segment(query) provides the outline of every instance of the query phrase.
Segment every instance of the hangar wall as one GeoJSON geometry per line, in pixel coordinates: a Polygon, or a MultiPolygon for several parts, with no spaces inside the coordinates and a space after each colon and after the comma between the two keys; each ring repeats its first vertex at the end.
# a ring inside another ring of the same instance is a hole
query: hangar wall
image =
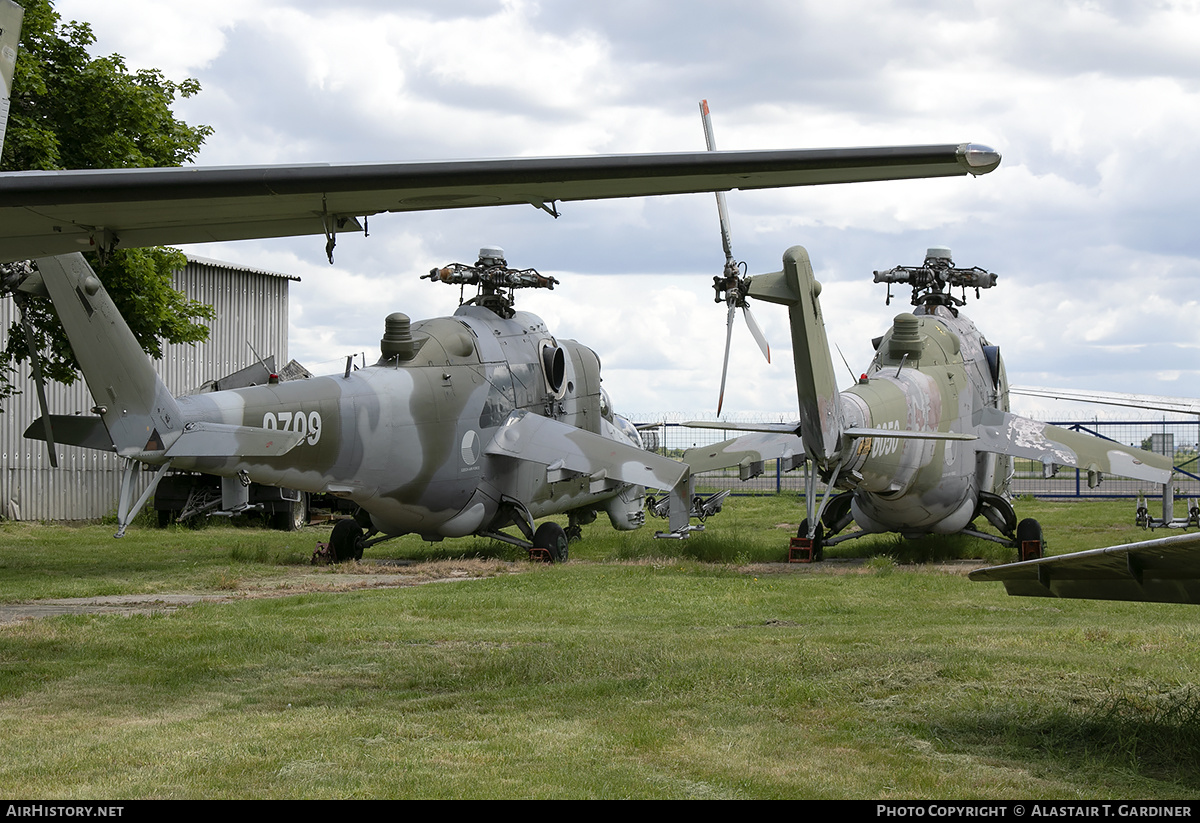
{"type": "MultiPolygon", "coordinates": [[[[175,394],[185,393],[256,362],[251,346],[264,358],[274,354],[279,368],[288,362],[288,287],[294,277],[189,255],[187,266],[175,275],[175,287],[189,297],[216,307],[207,343],[168,345],[156,367],[168,388],[175,394]]],[[[27,363],[22,365],[13,381],[24,392],[8,400],[0,417],[0,517],[16,520],[92,520],[115,512],[120,482],[120,461],[115,454],[71,446],[58,445],[59,469],[51,468],[45,442],[23,439],[22,432],[41,413],[27,363]]],[[[94,403],[82,379],[71,386],[47,382],[47,398],[50,411],[56,414],[88,413],[94,403]]],[[[0,335],[19,319],[13,300],[0,300],[0,335]]]]}

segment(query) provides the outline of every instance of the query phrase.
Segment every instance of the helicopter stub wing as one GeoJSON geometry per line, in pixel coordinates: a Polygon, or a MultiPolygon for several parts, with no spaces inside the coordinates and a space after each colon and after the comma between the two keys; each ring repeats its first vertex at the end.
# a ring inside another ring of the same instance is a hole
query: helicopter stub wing
{"type": "Polygon", "coordinates": [[[563,473],[588,475],[598,482],[610,480],[665,490],[673,489],[684,476],[688,467],[683,463],[535,414],[520,410],[512,412],[483,453],[524,460],[545,466],[548,474],[563,473]]]}
{"type": "Polygon", "coordinates": [[[216,167],[11,172],[0,174],[0,262],[103,248],[133,247],[359,231],[357,218],[382,213],[531,203],[556,215],[554,202],[701,192],[983,174],[997,167],[1001,155],[988,147],[965,143],[926,146],[682,153],[371,164],[216,167]]]}
{"type": "Polygon", "coordinates": [[[986,408],[977,413],[974,422],[979,439],[976,444],[977,450],[1036,460],[1041,462],[1158,483],[1168,483],[1174,470],[1171,458],[1078,432],[1072,431],[992,408],[986,408]]]}
{"type": "Polygon", "coordinates": [[[971,581],[1003,583],[1009,595],[1175,603],[1200,604],[1200,534],[1186,534],[981,569],[968,574],[971,581]]]}

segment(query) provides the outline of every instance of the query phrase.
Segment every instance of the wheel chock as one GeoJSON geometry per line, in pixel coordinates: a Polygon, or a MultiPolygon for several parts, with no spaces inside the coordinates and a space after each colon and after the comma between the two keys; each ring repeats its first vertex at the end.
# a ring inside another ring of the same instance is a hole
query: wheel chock
{"type": "Polygon", "coordinates": [[[1021,542],[1019,549],[1019,558],[1021,562],[1031,560],[1040,559],[1043,555],[1042,541],[1038,540],[1028,540],[1021,542]]]}
{"type": "Polygon", "coordinates": [[[814,557],[813,540],[809,538],[793,537],[790,540],[788,563],[810,563],[814,562],[814,557]]]}

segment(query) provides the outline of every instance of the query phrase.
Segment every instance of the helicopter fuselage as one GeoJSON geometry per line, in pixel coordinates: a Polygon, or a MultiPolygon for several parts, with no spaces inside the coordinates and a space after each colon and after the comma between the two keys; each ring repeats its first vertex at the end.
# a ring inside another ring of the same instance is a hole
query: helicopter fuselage
{"type": "MultiPolygon", "coordinates": [[[[858,383],[840,394],[847,428],[860,427],[886,430],[973,433],[976,410],[984,406],[1007,410],[1007,381],[997,348],[990,345],[967,317],[945,306],[920,306],[914,313],[898,315],[890,331],[878,340],[876,356],[858,383]]],[[[980,490],[1004,496],[1011,475],[1012,459],[976,450],[970,441],[936,440],[875,436],[856,439],[845,456],[839,486],[854,491],[852,507],[855,522],[865,531],[894,531],[906,534],[961,532],[976,515],[980,490]]]]}
{"type": "Polygon", "coordinates": [[[174,467],[227,476],[244,472],[252,482],[314,492],[331,492],[354,501],[369,514],[373,527],[387,534],[417,533],[433,539],[467,535],[487,528],[505,497],[522,500],[532,518],[600,505],[625,492],[627,506],[608,506],[614,527],[630,529],[642,524],[641,490],[610,486],[594,492],[587,476],[549,482],[544,468],[483,451],[513,411],[524,410],[639,448],[636,431],[613,415],[600,388],[600,361],[592,350],[574,341],[556,341],[538,317],[521,311],[506,319],[477,306],[461,306],[454,316],[416,322],[410,327],[415,349],[410,359],[395,358],[339,375],[177,398],[184,418],[303,434],[297,446],[279,457],[200,457],[177,460],[174,467]]]}

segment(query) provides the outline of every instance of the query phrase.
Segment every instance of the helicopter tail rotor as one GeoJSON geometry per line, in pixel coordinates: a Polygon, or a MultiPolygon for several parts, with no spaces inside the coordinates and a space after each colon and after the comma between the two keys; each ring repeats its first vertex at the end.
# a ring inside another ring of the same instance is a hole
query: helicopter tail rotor
{"type": "MultiPolygon", "coordinates": [[[[713,288],[716,293],[715,302],[725,302],[728,308],[727,319],[727,329],[717,414],[721,415],[731,349],[732,333],[736,309],[741,308],[746,324],[768,363],[770,363],[770,348],[761,328],[755,320],[746,301],[749,280],[742,274],[743,264],[736,261],[732,254],[730,224],[724,194],[718,190],[716,197],[723,248],[726,260],[723,275],[714,278],[713,288]]],[[[716,150],[710,111],[706,100],[701,100],[700,108],[707,148],[710,152],[716,150]]]]}

